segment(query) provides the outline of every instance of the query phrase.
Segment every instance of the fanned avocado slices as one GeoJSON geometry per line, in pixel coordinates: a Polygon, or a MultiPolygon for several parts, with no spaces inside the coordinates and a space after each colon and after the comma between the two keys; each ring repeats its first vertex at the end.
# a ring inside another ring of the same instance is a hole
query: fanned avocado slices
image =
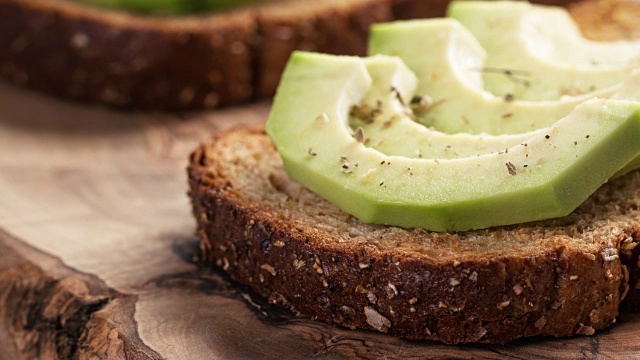
{"type": "Polygon", "coordinates": [[[420,122],[446,133],[458,133],[463,132],[476,134],[489,133],[494,135],[523,133],[549,126],[558,119],[570,113],[576,105],[590,98],[611,96],[619,87],[619,83],[596,91],[576,96],[567,96],[557,100],[539,101],[522,101],[513,96],[497,96],[483,89],[482,73],[485,68],[486,53],[471,33],[455,19],[437,19],[402,21],[373,25],[369,41],[369,55],[381,54],[400,57],[418,78],[418,84],[415,93],[422,96],[428,96],[439,105],[417,114],[420,122]]]}
{"type": "MultiPolygon", "coordinates": [[[[492,135],[488,134],[474,135],[465,133],[453,134],[446,134],[431,128],[426,127],[414,121],[416,112],[428,111],[430,107],[439,106],[432,99],[414,95],[417,79],[400,58],[381,55],[363,59],[372,80],[372,87],[361,103],[352,107],[350,124],[353,129],[361,132],[366,145],[380,151],[384,154],[418,158],[451,159],[505,151],[509,148],[526,142],[528,138],[545,135],[545,128],[526,133],[502,135],[492,135]]],[[[639,101],[640,97],[640,71],[636,71],[622,83],[612,97],[619,99],[639,101]]],[[[619,176],[637,168],[640,163],[640,158],[637,158],[614,175],[619,176]]]]}
{"type": "Polygon", "coordinates": [[[347,126],[352,106],[360,103],[371,89],[373,81],[362,58],[297,52],[291,57],[284,74],[267,123],[267,130],[283,159],[285,169],[292,178],[364,222],[423,228],[435,231],[458,231],[531,221],[562,216],[571,212],[610,177],[640,154],[640,104],[634,101],[611,99],[592,99],[576,106],[570,115],[559,119],[540,136],[537,132],[524,143],[509,148],[504,152],[454,159],[420,159],[387,155],[365,146],[363,135],[347,126]]]}
{"type": "Polygon", "coordinates": [[[483,73],[485,88],[498,96],[512,95],[515,99],[536,101],[558,99],[566,95],[582,94],[611,86],[625,79],[632,70],[640,66],[640,41],[597,42],[585,39],[565,8],[534,5],[524,1],[454,1],[449,6],[447,15],[461,22],[475,37],[487,52],[483,73]]]}

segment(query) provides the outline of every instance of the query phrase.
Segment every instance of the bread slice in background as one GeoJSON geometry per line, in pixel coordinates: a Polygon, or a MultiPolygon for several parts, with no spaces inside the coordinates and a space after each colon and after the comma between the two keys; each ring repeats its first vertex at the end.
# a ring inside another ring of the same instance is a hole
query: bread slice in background
{"type": "Polygon", "coordinates": [[[393,20],[388,0],[348,0],[332,0],[314,1],[298,0],[286,2],[268,4],[258,9],[258,37],[257,57],[258,65],[256,72],[258,79],[256,91],[259,97],[269,97],[274,94],[285,66],[292,51],[299,49],[324,53],[366,55],[366,44],[369,28],[373,23],[393,20]]]}
{"type": "Polygon", "coordinates": [[[585,37],[595,40],[604,41],[609,41],[640,38],[640,27],[638,23],[638,19],[640,15],[640,2],[631,0],[588,0],[570,4],[568,7],[569,11],[580,27],[585,37]]]}
{"type": "MultiPolygon", "coordinates": [[[[188,171],[191,197],[205,259],[219,266],[238,282],[248,285],[262,296],[310,317],[350,328],[366,328],[412,339],[429,339],[452,343],[474,342],[503,343],[521,337],[539,335],[564,336],[577,334],[590,335],[614,322],[621,302],[629,292],[630,273],[637,273],[638,253],[634,249],[640,236],[640,172],[633,172],[606,184],[569,216],[546,221],[458,233],[435,233],[422,230],[364,224],[288,178],[271,140],[259,129],[241,128],[217,135],[192,154],[188,171]]],[[[630,292],[637,293],[634,276],[630,292]]]]}
{"type": "Polygon", "coordinates": [[[139,109],[172,110],[207,108],[241,103],[260,95],[267,96],[273,93],[290,52],[297,47],[332,53],[364,54],[368,28],[372,23],[391,20],[390,8],[382,0],[313,1],[290,0],[230,11],[193,16],[147,16],[92,7],[67,0],[1,0],[0,5],[0,75],[10,81],[61,97],[139,109]]]}
{"type": "MultiPolygon", "coordinates": [[[[70,0],[0,0],[0,76],[16,84],[26,86],[55,96],[128,108],[155,110],[178,110],[197,109],[239,104],[255,98],[273,96],[290,52],[297,49],[337,54],[364,55],[368,29],[371,24],[399,18],[442,16],[449,0],[286,0],[245,7],[236,10],[192,16],[146,16],[92,7],[70,0]]],[[[572,0],[540,0],[547,3],[564,4],[572,0]]]]}
{"type": "Polygon", "coordinates": [[[245,101],[252,96],[252,36],[255,27],[253,14],[246,12],[230,13],[214,19],[192,17],[166,18],[146,17],[92,7],[67,0],[2,0],[0,6],[0,74],[10,81],[61,97],[143,109],[182,109],[208,107],[245,101]]]}

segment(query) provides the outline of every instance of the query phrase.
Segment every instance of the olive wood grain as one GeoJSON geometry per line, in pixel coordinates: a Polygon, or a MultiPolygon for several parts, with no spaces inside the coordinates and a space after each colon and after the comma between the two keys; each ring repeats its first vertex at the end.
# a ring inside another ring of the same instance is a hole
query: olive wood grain
{"type": "MultiPolygon", "coordinates": [[[[165,115],[120,112],[58,101],[0,83],[0,359],[96,358],[101,359],[275,359],[312,357],[322,359],[366,358],[439,359],[477,359],[640,358],[640,313],[622,313],[617,324],[590,337],[525,339],[501,346],[474,345],[450,346],[437,343],[407,341],[372,332],[348,330],[313,321],[273,306],[241,285],[232,283],[221,271],[200,265],[198,241],[193,235],[194,224],[186,194],[185,168],[189,151],[213,132],[243,124],[256,124],[265,120],[270,105],[264,103],[220,112],[165,115]]],[[[635,19],[604,0],[571,8],[575,12],[604,11],[602,37],[626,30],[606,25],[612,18],[625,17],[625,24],[633,24],[635,19]]]]}

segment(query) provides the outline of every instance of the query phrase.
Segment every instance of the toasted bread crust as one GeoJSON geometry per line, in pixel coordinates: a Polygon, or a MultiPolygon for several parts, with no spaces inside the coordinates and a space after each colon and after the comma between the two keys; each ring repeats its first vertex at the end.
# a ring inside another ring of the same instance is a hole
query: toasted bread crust
{"type": "Polygon", "coordinates": [[[258,26],[260,42],[260,48],[258,62],[258,68],[259,79],[257,89],[259,96],[266,97],[274,94],[287,61],[291,52],[297,49],[334,54],[365,55],[368,31],[370,26],[374,23],[386,21],[390,21],[392,17],[389,0],[353,0],[349,1],[339,1],[331,6],[319,2],[301,1],[292,3],[288,6],[281,6],[277,4],[259,9],[258,26]]]}
{"type": "Polygon", "coordinates": [[[69,1],[49,0],[2,0],[0,6],[0,73],[3,77],[21,85],[26,85],[50,94],[80,100],[104,103],[124,107],[170,110],[209,107],[246,101],[252,96],[252,45],[254,28],[253,17],[248,12],[208,18],[150,18],[93,8],[69,1]]]}
{"type": "Polygon", "coordinates": [[[637,268],[637,255],[630,252],[640,235],[637,204],[640,199],[640,173],[635,172],[607,184],[572,214],[564,218],[528,224],[455,234],[442,234],[363,224],[334,207],[289,179],[283,169],[280,158],[267,136],[259,129],[239,129],[220,134],[192,154],[188,170],[192,203],[206,259],[220,266],[237,281],[250,286],[258,293],[307,316],[350,328],[368,328],[411,339],[430,339],[450,343],[476,342],[503,343],[521,337],[539,335],[564,336],[576,334],[589,335],[615,321],[621,299],[628,293],[629,267],[637,268]]]}

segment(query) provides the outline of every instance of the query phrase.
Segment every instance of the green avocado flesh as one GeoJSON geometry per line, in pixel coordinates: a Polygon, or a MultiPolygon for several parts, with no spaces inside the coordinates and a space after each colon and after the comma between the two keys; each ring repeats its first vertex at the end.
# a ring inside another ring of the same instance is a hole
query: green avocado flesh
{"type": "Polygon", "coordinates": [[[354,105],[360,104],[372,89],[373,81],[367,69],[367,62],[360,58],[298,52],[293,54],[283,75],[267,124],[267,131],[281,154],[285,168],[292,178],[364,222],[423,228],[435,231],[462,231],[564,216],[573,210],[610,177],[640,154],[640,104],[632,101],[613,99],[592,99],[576,106],[571,113],[548,128],[543,134],[536,132],[523,143],[510,147],[508,151],[454,159],[433,159],[390,156],[365,146],[363,136],[349,127],[349,115],[354,105]]]}
{"type": "Polygon", "coordinates": [[[220,11],[243,6],[248,4],[265,2],[270,0],[78,0],[78,1],[97,6],[111,8],[128,11],[159,14],[183,14],[196,13],[210,11],[220,11]]]}
{"type": "MultiPolygon", "coordinates": [[[[509,148],[526,142],[528,138],[543,136],[549,131],[545,128],[525,133],[507,135],[474,135],[465,133],[453,134],[446,134],[424,126],[412,120],[414,113],[413,109],[420,110],[420,101],[425,99],[415,96],[414,91],[418,80],[399,58],[379,55],[363,59],[372,81],[372,86],[361,104],[354,106],[351,112],[350,126],[354,129],[361,128],[367,145],[387,155],[421,158],[452,159],[504,151],[509,148]]],[[[640,72],[634,72],[629,78],[622,82],[619,90],[611,96],[618,99],[631,100],[640,99],[640,72]]],[[[640,163],[640,156],[614,175],[619,176],[637,168],[640,163]]]]}
{"type": "Polygon", "coordinates": [[[578,96],[567,96],[557,100],[537,101],[526,101],[511,97],[494,95],[483,88],[482,71],[485,67],[486,53],[470,32],[454,19],[429,19],[377,24],[372,27],[369,42],[369,55],[381,54],[400,57],[417,77],[418,83],[415,93],[424,96],[429,96],[438,105],[416,114],[421,123],[447,133],[458,133],[463,132],[476,134],[487,133],[496,135],[522,133],[550,126],[558,119],[569,114],[577,104],[594,97],[608,97],[620,88],[619,82],[609,87],[578,96]]]}
{"type": "Polygon", "coordinates": [[[565,95],[585,93],[611,86],[626,78],[632,70],[640,65],[640,41],[625,41],[602,43],[585,39],[565,8],[532,5],[527,2],[503,1],[453,1],[448,8],[448,16],[457,20],[473,34],[487,53],[484,66],[487,71],[483,72],[485,89],[499,96],[510,94],[520,100],[547,100],[558,99],[565,95]],[[504,70],[511,70],[511,76],[506,76],[504,70]]]}

